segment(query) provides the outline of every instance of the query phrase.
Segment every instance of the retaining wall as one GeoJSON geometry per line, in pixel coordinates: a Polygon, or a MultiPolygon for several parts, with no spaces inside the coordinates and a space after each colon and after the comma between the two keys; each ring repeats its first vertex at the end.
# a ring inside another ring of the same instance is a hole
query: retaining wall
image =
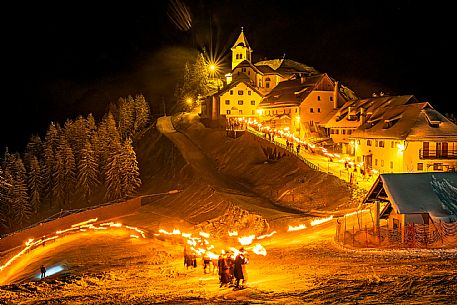
{"type": "Polygon", "coordinates": [[[116,203],[65,216],[61,218],[40,224],[34,227],[17,232],[0,239],[0,252],[22,245],[30,238],[38,239],[45,235],[49,235],[54,233],[59,230],[65,229],[71,227],[71,225],[95,218],[98,218],[98,222],[121,216],[133,211],[141,207],[141,198],[137,198],[131,199],[124,202],[116,203]]]}

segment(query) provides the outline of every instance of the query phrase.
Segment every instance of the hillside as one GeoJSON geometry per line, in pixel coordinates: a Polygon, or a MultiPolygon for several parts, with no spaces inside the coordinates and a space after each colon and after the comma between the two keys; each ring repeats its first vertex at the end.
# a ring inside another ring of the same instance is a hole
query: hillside
{"type": "Polygon", "coordinates": [[[457,256],[455,249],[439,250],[357,250],[342,247],[334,241],[335,221],[312,225],[313,215],[353,207],[350,190],[339,178],[313,171],[292,157],[285,157],[277,161],[268,161],[262,152],[262,143],[251,139],[246,135],[236,139],[227,138],[224,131],[206,129],[191,116],[174,118],[175,130],[168,118],[162,118],[136,141],[137,154],[142,171],[143,186],[141,192],[145,204],[137,211],[112,220],[126,225],[139,227],[146,233],[144,238],[133,238],[122,229],[83,231],[63,237],[32,250],[7,269],[0,279],[0,304],[356,304],[430,303],[439,304],[453,304],[457,285],[455,263],[457,256]],[[205,274],[199,257],[196,269],[183,267],[183,250],[186,240],[180,235],[159,233],[176,229],[196,235],[203,231],[211,235],[208,239],[218,254],[223,249],[239,248],[238,238],[228,236],[227,232],[238,231],[240,236],[270,234],[268,238],[256,240],[266,249],[266,256],[249,252],[247,289],[239,290],[219,286],[217,274],[205,274]],[[59,271],[40,280],[39,268],[42,264],[59,271]],[[292,189],[307,200],[293,200],[280,194],[292,189]],[[288,232],[288,225],[306,224],[306,229],[288,232]]]}

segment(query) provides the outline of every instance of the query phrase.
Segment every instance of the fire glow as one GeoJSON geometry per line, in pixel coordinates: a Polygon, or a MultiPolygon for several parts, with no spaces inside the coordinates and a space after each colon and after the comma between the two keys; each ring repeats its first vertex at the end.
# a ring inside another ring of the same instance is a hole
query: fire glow
{"type": "Polygon", "coordinates": [[[136,233],[129,234],[131,238],[139,239],[141,235],[141,237],[146,239],[144,231],[138,228],[130,226],[125,226],[120,223],[114,223],[112,222],[99,224],[98,226],[92,223],[97,222],[98,218],[94,218],[86,221],[71,225],[71,227],[63,230],[59,230],[54,233],[57,234],[49,237],[44,236],[37,240],[32,238],[26,241],[24,249],[8,260],[5,264],[0,266],[0,272],[2,271],[20,257],[37,246],[44,245],[46,242],[58,239],[60,237],[65,233],[69,233],[84,232],[91,230],[107,230],[110,228],[122,228],[130,231],[134,231],[136,233]]]}

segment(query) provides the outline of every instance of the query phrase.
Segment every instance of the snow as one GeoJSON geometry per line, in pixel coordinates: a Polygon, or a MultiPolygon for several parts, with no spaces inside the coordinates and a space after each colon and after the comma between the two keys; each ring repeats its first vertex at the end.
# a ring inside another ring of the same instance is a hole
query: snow
{"type": "MultiPolygon", "coordinates": [[[[456,248],[427,250],[409,249],[350,249],[335,243],[335,220],[327,216],[328,221],[312,226],[308,224],[318,216],[274,206],[274,192],[265,192],[264,184],[268,181],[268,188],[275,190],[285,185],[290,188],[297,187],[297,179],[306,177],[311,186],[315,178],[312,192],[301,191],[314,197],[309,204],[329,195],[330,191],[344,200],[351,200],[343,186],[339,188],[313,171],[297,165],[291,158],[274,164],[263,164],[261,149],[245,139],[228,139],[208,130],[193,126],[184,134],[173,132],[168,138],[183,155],[175,157],[174,165],[155,159],[157,169],[181,174],[174,176],[161,175],[164,184],[146,183],[142,191],[146,194],[156,191],[167,195],[153,197],[136,212],[113,220],[117,223],[138,227],[144,230],[146,238],[131,238],[129,232],[103,230],[70,234],[32,250],[0,275],[0,304],[357,304],[454,304],[457,287],[456,248]],[[183,267],[184,240],[181,235],[156,234],[161,229],[171,232],[175,229],[198,236],[201,231],[210,233],[209,238],[215,247],[214,252],[231,247],[240,248],[238,238],[251,235],[261,236],[277,231],[253,243],[262,245],[266,251],[266,256],[249,252],[248,277],[248,289],[219,288],[217,274],[204,274],[200,257],[197,269],[183,267]],[[42,263],[49,267],[45,280],[35,279],[42,263]],[[286,228],[306,223],[306,229],[288,232],[286,228]],[[52,267],[64,268],[55,274],[51,274],[52,267]],[[184,167],[178,169],[169,167],[177,164],[184,167]],[[238,236],[228,236],[235,231],[239,232],[238,236]],[[169,190],[163,190],[163,185],[170,186],[169,190]],[[167,192],[178,188],[180,192],[167,192]]],[[[167,139],[156,140],[164,156],[169,157],[167,139]]],[[[335,210],[341,203],[327,202],[320,209],[335,210]]],[[[17,249],[0,254],[0,264],[17,249]]],[[[142,149],[151,152],[151,147],[144,145],[142,149]]],[[[139,156],[150,156],[140,151],[139,156]]]]}

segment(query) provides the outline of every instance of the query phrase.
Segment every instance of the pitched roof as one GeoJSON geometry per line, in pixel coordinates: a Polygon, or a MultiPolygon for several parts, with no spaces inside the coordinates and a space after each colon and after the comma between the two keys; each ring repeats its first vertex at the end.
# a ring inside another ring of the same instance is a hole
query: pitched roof
{"type": "Polygon", "coordinates": [[[386,107],[394,105],[400,105],[419,102],[413,95],[403,95],[401,96],[394,96],[372,97],[364,99],[352,100],[348,101],[335,112],[325,125],[326,128],[351,127],[357,127],[361,125],[361,116],[363,111],[367,117],[373,116],[374,111],[378,113],[386,107]]]}
{"type": "Polygon", "coordinates": [[[298,62],[288,59],[274,59],[272,60],[268,60],[260,61],[254,64],[260,69],[267,69],[267,67],[272,70],[280,74],[286,74],[305,73],[310,76],[320,74],[317,70],[313,68],[298,62]]]}
{"type": "Polygon", "coordinates": [[[240,34],[234,44],[232,48],[232,49],[238,46],[247,47],[252,53],[252,50],[244,34],[243,29],[240,34]]]}
{"type": "Polygon", "coordinates": [[[451,172],[428,172],[426,173],[408,173],[386,174],[381,174],[376,183],[382,182],[383,188],[388,196],[390,202],[395,210],[402,214],[421,213],[429,213],[431,217],[440,218],[445,221],[457,221],[457,173],[451,172]]]}
{"type": "Polygon", "coordinates": [[[255,92],[262,97],[263,97],[263,94],[256,88],[251,84],[251,81],[248,76],[243,73],[241,73],[236,79],[229,84],[224,87],[215,94],[219,95],[219,96],[226,92],[235,87],[240,83],[244,83],[244,84],[255,92]]]}
{"type": "Polygon", "coordinates": [[[271,107],[286,106],[298,106],[309,94],[313,89],[326,75],[325,73],[305,78],[298,78],[280,82],[262,101],[259,106],[267,108],[271,107]]]}
{"type": "Polygon", "coordinates": [[[426,101],[421,103],[416,103],[391,106],[387,106],[383,105],[373,110],[372,116],[368,117],[366,123],[360,126],[352,133],[352,137],[367,138],[390,138],[408,140],[434,140],[445,139],[448,141],[457,141],[457,126],[436,110],[426,101]]]}

